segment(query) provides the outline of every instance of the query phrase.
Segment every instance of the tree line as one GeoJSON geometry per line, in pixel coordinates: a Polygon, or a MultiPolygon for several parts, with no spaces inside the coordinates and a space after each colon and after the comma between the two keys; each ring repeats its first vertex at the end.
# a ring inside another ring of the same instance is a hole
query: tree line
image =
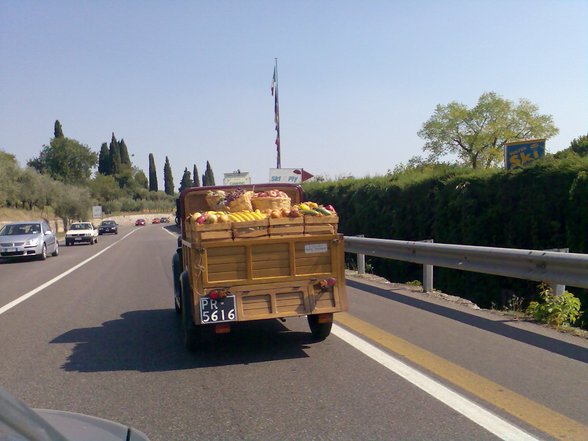
{"type": "MultiPolygon", "coordinates": [[[[54,135],[48,145],[43,145],[39,155],[29,160],[25,169],[20,167],[15,156],[0,149],[0,207],[22,208],[30,210],[36,208],[43,211],[50,206],[56,215],[62,218],[66,224],[72,219],[86,219],[89,215],[92,205],[102,205],[104,213],[126,211],[171,211],[175,204],[175,193],[171,166],[167,155],[165,160],[164,173],[164,191],[158,191],[157,176],[153,154],[149,153],[149,177],[140,169],[133,165],[129,151],[124,139],[118,140],[113,132],[110,143],[103,143],[98,154],[85,145],[74,139],[65,136],[60,121],[56,120],[54,126],[54,135]]],[[[196,165],[193,166],[195,181],[184,172],[179,191],[187,187],[200,185],[196,165]]],[[[204,185],[214,185],[214,177],[211,166],[207,160],[206,170],[202,180],[204,185]]]]}

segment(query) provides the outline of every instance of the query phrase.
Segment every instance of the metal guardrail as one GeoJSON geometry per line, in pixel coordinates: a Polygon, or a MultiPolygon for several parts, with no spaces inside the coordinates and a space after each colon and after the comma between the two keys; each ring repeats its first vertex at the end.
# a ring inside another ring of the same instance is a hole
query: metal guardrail
{"type": "Polygon", "coordinates": [[[432,268],[426,267],[435,266],[549,283],[553,286],[560,286],[555,291],[563,291],[560,285],[570,285],[575,287],[588,288],[588,254],[565,253],[554,251],[529,250],[460,245],[407,241],[391,240],[345,236],[345,252],[392,259],[425,265],[425,280],[423,284],[426,291],[432,290],[432,268]],[[430,271],[430,279],[426,280],[426,271],[430,271]]]}

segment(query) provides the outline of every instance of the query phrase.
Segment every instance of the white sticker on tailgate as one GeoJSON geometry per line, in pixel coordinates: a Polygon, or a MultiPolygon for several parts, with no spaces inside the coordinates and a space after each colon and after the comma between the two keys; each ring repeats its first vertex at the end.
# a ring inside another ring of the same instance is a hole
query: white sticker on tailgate
{"type": "Polygon", "coordinates": [[[328,252],[328,244],[326,243],[320,243],[316,244],[306,244],[305,247],[305,253],[309,254],[312,253],[324,253],[328,252]]]}

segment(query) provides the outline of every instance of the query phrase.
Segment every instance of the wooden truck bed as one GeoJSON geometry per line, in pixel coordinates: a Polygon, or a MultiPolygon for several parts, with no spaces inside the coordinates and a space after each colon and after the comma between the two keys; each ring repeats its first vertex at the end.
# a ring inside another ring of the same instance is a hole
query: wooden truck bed
{"type": "MultiPolygon", "coordinates": [[[[237,321],[299,316],[308,314],[331,313],[347,310],[345,287],[343,236],[335,234],[305,236],[300,234],[291,236],[254,238],[241,241],[211,240],[204,242],[183,241],[185,268],[189,271],[194,305],[199,305],[199,298],[214,289],[225,289],[236,296],[237,321]],[[330,278],[337,280],[335,286],[325,288],[324,281],[330,278]]],[[[197,310],[193,312],[196,324],[202,322],[197,310]]]]}

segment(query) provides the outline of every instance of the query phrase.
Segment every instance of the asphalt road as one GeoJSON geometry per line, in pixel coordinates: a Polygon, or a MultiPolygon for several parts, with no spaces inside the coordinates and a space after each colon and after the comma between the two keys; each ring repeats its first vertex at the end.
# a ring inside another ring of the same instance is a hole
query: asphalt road
{"type": "Polygon", "coordinates": [[[122,227],[118,235],[100,236],[98,244],[61,247],[59,256],[41,260],[0,264],[0,382],[6,389],[33,407],[75,411],[113,420],[138,428],[154,441],[193,440],[484,440],[507,439],[588,439],[588,341],[481,311],[475,311],[416,293],[374,282],[348,281],[349,313],[341,314],[331,336],[321,343],[312,342],[304,318],[236,325],[231,334],[216,339],[195,355],[182,347],[179,320],[174,312],[170,261],[176,245],[174,228],[150,225],[143,227],[122,227]]]}

